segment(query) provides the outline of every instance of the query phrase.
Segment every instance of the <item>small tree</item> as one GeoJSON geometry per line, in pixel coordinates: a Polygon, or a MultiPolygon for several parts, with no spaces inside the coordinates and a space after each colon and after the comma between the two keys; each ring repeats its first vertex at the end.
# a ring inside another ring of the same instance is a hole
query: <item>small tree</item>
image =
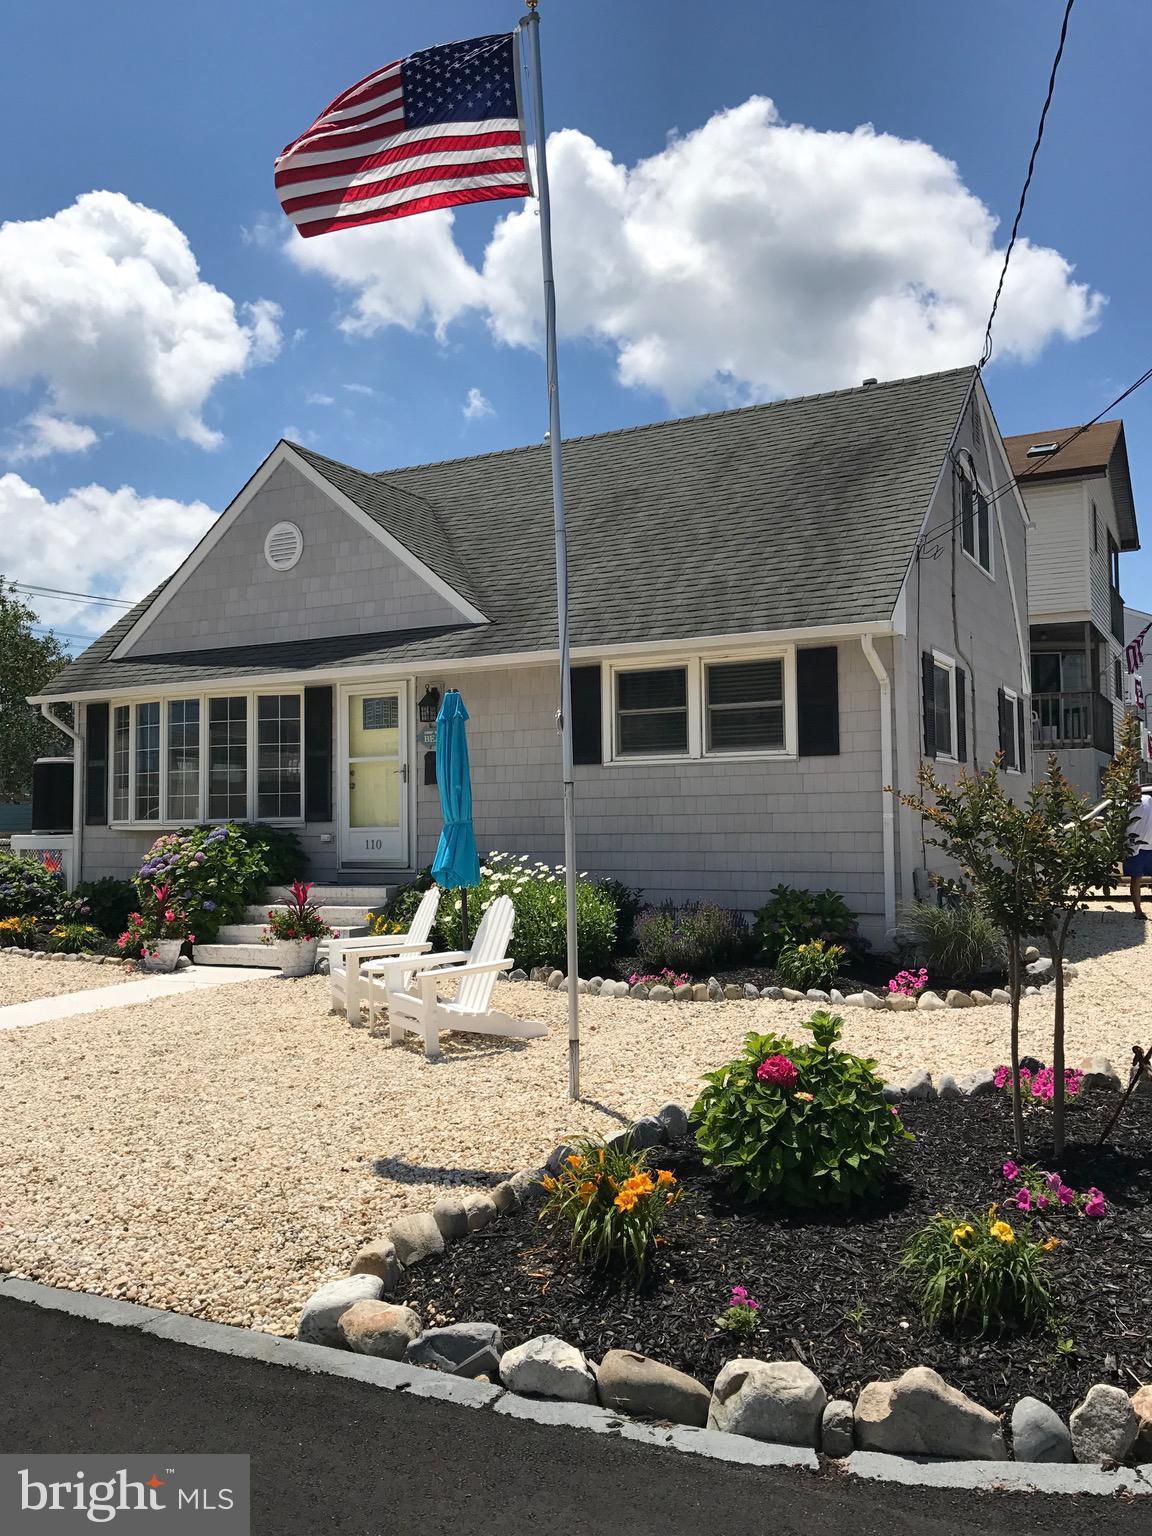
{"type": "Polygon", "coordinates": [[[15,589],[0,578],[0,801],[21,801],[31,793],[32,767],[37,757],[60,752],[61,734],[25,701],[34,694],[70,659],[54,636],[37,636],[32,629],[37,614],[15,596],[15,589]]]}
{"type": "Polygon", "coordinates": [[[1017,1153],[1023,1153],[1023,1124],[1019,1080],[1019,1011],[1022,982],[1019,947],[1026,935],[1044,934],[1054,966],[1053,1077],[1053,1139],[1056,1156],[1063,1154],[1065,1138],[1065,1006],[1063,962],[1075,915],[1084,909],[1087,891],[1106,882],[1126,850],[1128,825],[1138,789],[1138,727],[1132,716],[1123,725],[1121,748],[1104,774],[1103,793],[1107,803],[1098,816],[1089,817],[1090,804],[1073,789],[1052,756],[1043,779],[1032,788],[1024,805],[1013,802],[1001,784],[999,754],[988,771],[970,776],[962,772],[954,787],[941,782],[927,763],[920,770],[921,796],[901,795],[901,802],[920,814],[937,830],[928,840],[956,860],[975,889],[979,900],[1004,934],[1008,948],[1014,1136],[1017,1153]]]}

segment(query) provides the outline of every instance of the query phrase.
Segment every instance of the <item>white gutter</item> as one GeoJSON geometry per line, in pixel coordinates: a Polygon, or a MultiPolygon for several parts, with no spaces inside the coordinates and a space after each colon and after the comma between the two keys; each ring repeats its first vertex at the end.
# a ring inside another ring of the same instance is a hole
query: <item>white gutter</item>
{"type": "Polygon", "coordinates": [[[881,806],[884,890],[884,919],[886,936],[893,931],[896,925],[895,796],[887,791],[886,786],[894,784],[893,765],[893,744],[894,724],[892,690],[890,677],[875,648],[873,634],[868,631],[860,636],[862,649],[878,682],[880,695],[881,761],[881,806]]]}
{"type": "MultiPolygon", "coordinates": [[[[50,702],[41,702],[39,706],[41,714],[56,728],[68,736],[73,741],[73,830],[73,873],[76,884],[82,879],[82,852],[84,817],[83,793],[85,768],[85,739],[82,733],[55,715],[50,702]]],[[[78,702],[73,705],[77,721],[81,718],[82,705],[78,702]]]]}

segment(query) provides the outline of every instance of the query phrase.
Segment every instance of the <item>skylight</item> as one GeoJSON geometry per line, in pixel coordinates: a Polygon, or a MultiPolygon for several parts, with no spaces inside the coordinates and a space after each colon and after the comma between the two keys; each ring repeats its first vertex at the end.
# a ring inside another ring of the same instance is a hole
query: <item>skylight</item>
{"type": "Polygon", "coordinates": [[[1054,442],[1050,442],[1031,445],[1027,451],[1027,456],[1039,456],[1049,454],[1057,450],[1058,444],[1054,442]]]}

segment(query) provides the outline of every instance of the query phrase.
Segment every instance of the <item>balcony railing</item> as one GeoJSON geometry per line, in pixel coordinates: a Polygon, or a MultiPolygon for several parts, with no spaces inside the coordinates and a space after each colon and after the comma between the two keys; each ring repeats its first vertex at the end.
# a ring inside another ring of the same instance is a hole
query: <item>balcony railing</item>
{"type": "Polygon", "coordinates": [[[1087,690],[1034,695],[1032,700],[1033,718],[1033,747],[1040,752],[1075,747],[1091,747],[1110,754],[1114,749],[1114,723],[1112,702],[1102,693],[1087,690]]]}
{"type": "Polygon", "coordinates": [[[1115,639],[1123,645],[1125,637],[1125,618],[1124,603],[1121,593],[1114,588],[1109,587],[1111,632],[1115,639]]]}

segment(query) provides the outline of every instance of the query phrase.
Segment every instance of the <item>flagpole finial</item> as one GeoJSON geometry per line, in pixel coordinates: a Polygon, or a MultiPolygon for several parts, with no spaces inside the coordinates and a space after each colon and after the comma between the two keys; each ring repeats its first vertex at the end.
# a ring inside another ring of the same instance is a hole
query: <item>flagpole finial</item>
{"type": "Polygon", "coordinates": [[[537,10],[538,0],[525,0],[526,5],[528,10],[533,13],[537,10]]]}

